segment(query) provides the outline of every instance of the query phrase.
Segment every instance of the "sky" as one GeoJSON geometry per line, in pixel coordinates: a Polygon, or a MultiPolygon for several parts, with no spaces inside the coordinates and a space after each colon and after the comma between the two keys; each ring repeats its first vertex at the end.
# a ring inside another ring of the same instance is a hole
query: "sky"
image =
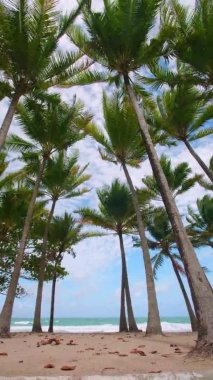
{"type": "MultiPolygon", "coordinates": [[[[120,284],[121,272],[121,263],[118,238],[112,235],[103,237],[88,239],[75,246],[76,258],[65,255],[63,265],[69,273],[65,280],[57,282],[55,317],[115,317],[119,315],[120,284]]],[[[121,167],[102,161],[97,150],[97,144],[89,138],[76,144],[79,151],[79,161],[81,165],[89,163],[87,171],[92,175],[87,184],[91,191],[79,199],[58,202],[56,209],[56,214],[62,214],[66,211],[70,212],[82,206],[97,207],[98,202],[95,190],[106,184],[110,184],[114,178],[118,178],[125,182],[121,167]]],[[[135,316],[147,316],[147,302],[145,278],[141,249],[132,248],[132,237],[125,237],[125,247],[132,300],[135,316]]],[[[170,263],[166,263],[159,271],[156,283],[157,297],[161,316],[183,316],[187,315],[183,299],[170,263]]],[[[103,122],[102,107],[101,102],[103,86],[99,84],[90,86],[80,87],[72,89],[60,89],[59,91],[64,101],[71,103],[74,94],[84,102],[86,107],[93,113],[95,122],[100,126],[103,122]]],[[[27,291],[28,295],[15,301],[13,317],[32,317],[34,311],[37,283],[25,280],[21,282],[27,291]]],[[[194,173],[202,173],[201,169],[181,143],[176,147],[170,148],[158,148],[158,154],[165,153],[170,157],[174,165],[184,161],[188,162],[194,173]]],[[[193,189],[176,199],[181,214],[185,215],[188,205],[195,208],[197,198],[204,196],[204,190],[197,184],[193,189]]],[[[212,136],[192,144],[204,161],[208,163],[212,153],[212,136]]],[[[207,275],[209,279],[213,284],[213,267],[212,252],[207,248],[196,250],[201,264],[208,267],[210,271],[207,275]]],[[[135,186],[141,186],[142,177],[152,172],[148,160],[138,169],[129,169],[135,186]]],[[[42,317],[49,317],[51,283],[46,283],[44,289],[42,312],[42,317]]],[[[8,99],[4,99],[0,104],[0,121],[4,118],[8,105],[8,99]]],[[[71,9],[75,1],[60,0],[60,6],[63,11],[71,9]]],[[[12,124],[11,131],[21,133],[14,119],[12,124]]],[[[68,45],[68,39],[63,37],[62,43],[64,50],[68,45]]],[[[96,9],[100,8],[100,0],[95,0],[93,5],[96,9]]],[[[20,164],[13,161],[11,169],[16,170],[20,164]]],[[[0,295],[0,308],[5,298],[0,295]]],[[[184,0],[184,4],[191,5],[191,0],[184,0]]]]}

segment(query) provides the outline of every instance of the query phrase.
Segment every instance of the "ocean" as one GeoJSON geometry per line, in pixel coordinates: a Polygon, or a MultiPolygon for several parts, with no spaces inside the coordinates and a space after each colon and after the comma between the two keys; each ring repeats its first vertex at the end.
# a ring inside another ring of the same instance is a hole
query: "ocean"
{"type": "MultiPolygon", "coordinates": [[[[62,333],[91,333],[96,332],[103,333],[118,332],[118,328],[119,322],[118,318],[55,318],[54,325],[54,331],[62,333]]],[[[164,332],[191,332],[191,327],[189,318],[185,317],[162,317],[161,320],[162,328],[164,332]]],[[[30,332],[32,328],[33,319],[29,318],[13,318],[11,325],[11,331],[16,332],[30,332]]],[[[146,327],[146,318],[136,318],[137,323],[139,328],[145,331],[146,327]]],[[[48,318],[42,318],[42,325],[43,331],[47,331],[48,329],[49,322],[48,318]]]]}

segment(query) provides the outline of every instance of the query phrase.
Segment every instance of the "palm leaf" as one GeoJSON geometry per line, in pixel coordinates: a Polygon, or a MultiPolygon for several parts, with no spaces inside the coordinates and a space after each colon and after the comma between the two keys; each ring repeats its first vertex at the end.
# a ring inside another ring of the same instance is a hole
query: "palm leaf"
{"type": "Polygon", "coordinates": [[[34,144],[26,140],[25,140],[17,135],[11,134],[8,138],[6,144],[6,148],[9,150],[13,150],[17,152],[32,152],[35,148],[34,144]]]}
{"type": "Polygon", "coordinates": [[[164,257],[161,253],[160,251],[159,253],[154,256],[151,260],[153,265],[152,270],[153,268],[153,274],[155,278],[156,280],[157,278],[157,272],[161,266],[162,266],[164,261],[164,257]]]}

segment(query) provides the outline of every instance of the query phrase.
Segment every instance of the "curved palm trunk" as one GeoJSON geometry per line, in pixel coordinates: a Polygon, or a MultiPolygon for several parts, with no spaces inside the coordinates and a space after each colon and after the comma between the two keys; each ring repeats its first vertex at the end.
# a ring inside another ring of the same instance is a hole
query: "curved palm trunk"
{"type": "Polygon", "coordinates": [[[128,76],[124,78],[129,97],[137,116],[143,138],[154,175],[159,185],[161,193],[173,230],[177,245],[183,261],[185,270],[188,280],[196,313],[198,320],[198,340],[195,348],[196,352],[204,353],[207,355],[213,353],[213,291],[209,282],[197,258],[192,245],[185,231],[181,218],[162,169],[153,143],[146,124],[143,113],[137,102],[135,94],[130,84],[128,76]]]}
{"type": "Polygon", "coordinates": [[[179,272],[175,264],[175,262],[172,256],[169,256],[172,263],[173,268],[180,286],[182,292],[186,305],[190,319],[191,323],[192,331],[194,331],[194,332],[198,330],[198,326],[197,319],[192,308],[190,301],[185,288],[179,272]]]}
{"type": "Polygon", "coordinates": [[[7,135],[13,118],[16,110],[17,105],[21,96],[21,94],[19,93],[15,93],[11,101],[8,109],[4,119],[1,126],[0,133],[0,149],[4,146],[7,135]]]}
{"type": "Polygon", "coordinates": [[[48,332],[53,332],[54,319],[54,314],[55,298],[55,294],[56,286],[57,276],[55,271],[52,282],[51,303],[50,316],[50,318],[49,327],[48,332]]]}
{"type": "Polygon", "coordinates": [[[34,318],[32,332],[42,332],[41,321],[41,308],[42,300],[43,286],[45,277],[46,259],[46,253],[48,241],[48,236],[50,224],[52,220],[56,203],[56,200],[53,200],[50,212],[49,213],[46,225],[45,226],[42,248],[42,252],[40,266],[38,284],[36,302],[34,314],[34,318]]]}
{"type": "Polygon", "coordinates": [[[44,170],[46,164],[46,160],[44,157],[40,165],[39,172],[36,179],[31,200],[30,201],[27,212],[22,233],[22,236],[19,244],[19,248],[17,250],[15,263],[13,272],[2,311],[0,317],[0,336],[9,336],[10,332],[10,326],[12,314],[13,307],[16,294],[16,291],[20,274],[25,248],[27,242],[35,204],[38,193],[40,183],[44,170]]]}
{"type": "Polygon", "coordinates": [[[121,254],[122,264],[122,271],[124,278],[124,283],[126,298],[127,309],[128,317],[129,331],[135,332],[139,331],[135,320],[133,311],[131,299],[129,285],[127,269],[126,262],[124,246],[123,241],[123,237],[122,232],[119,232],[118,234],[119,238],[121,254]]]}
{"type": "Polygon", "coordinates": [[[195,159],[201,167],[205,173],[209,178],[211,181],[212,183],[213,181],[213,173],[207,166],[200,157],[195,151],[192,147],[190,143],[186,140],[184,143],[191,154],[195,159]]]}
{"type": "Polygon", "coordinates": [[[148,243],[146,237],[145,233],[145,229],[141,215],[138,201],[137,197],[131,178],[126,166],[123,162],[122,166],[132,195],[133,204],[137,219],[138,229],[143,256],[145,269],[147,289],[148,303],[148,318],[147,325],[146,334],[162,334],[159,311],[157,301],[155,286],[154,279],[149,251],[148,243]]]}

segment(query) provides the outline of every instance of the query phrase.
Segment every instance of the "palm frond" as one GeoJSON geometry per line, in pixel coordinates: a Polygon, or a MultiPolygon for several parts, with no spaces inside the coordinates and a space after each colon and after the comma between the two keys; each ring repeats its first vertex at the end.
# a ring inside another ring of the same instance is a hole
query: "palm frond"
{"type": "Polygon", "coordinates": [[[82,223],[86,223],[101,227],[102,228],[111,230],[116,228],[115,227],[112,222],[112,221],[106,219],[104,215],[94,209],[86,208],[82,208],[75,211],[80,215],[82,219],[82,223]]]}
{"type": "Polygon", "coordinates": [[[202,130],[197,132],[198,133],[194,133],[189,139],[189,141],[194,141],[205,137],[213,134],[213,128],[206,128],[202,130]]]}
{"type": "Polygon", "coordinates": [[[57,39],[59,40],[68,30],[75,20],[80,14],[83,8],[88,2],[88,0],[79,0],[78,2],[78,6],[68,14],[62,15],[59,22],[59,29],[57,39]]]}
{"type": "MultiPolygon", "coordinates": [[[[94,70],[89,70],[83,71],[83,69],[79,69],[77,73],[74,73],[65,81],[62,80],[60,84],[61,87],[80,86],[89,85],[95,83],[102,83],[110,81],[111,77],[111,75],[107,72],[101,72],[94,70]]],[[[87,69],[88,67],[88,62],[87,64],[83,66],[87,69]]],[[[90,63],[93,64],[93,62],[90,63]]]]}
{"type": "Polygon", "coordinates": [[[164,257],[161,253],[160,251],[159,253],[154,256],[151,260],[153,265],[152,270],[153,268],[153,274],[155,278],[156,280],[157,278],[157,273],[160,267],[162,267],[164,261],[164,257]]]}
{"type": "Polygon", "coordinates": [[[11,134],[8,138],[6,144],[6,148],[9,150],[13,150],[17,152],[32,152],[34,149],[35,151],[35,145],[32,143],[22,138],[17,135],[13,134],[11,134]]]}

